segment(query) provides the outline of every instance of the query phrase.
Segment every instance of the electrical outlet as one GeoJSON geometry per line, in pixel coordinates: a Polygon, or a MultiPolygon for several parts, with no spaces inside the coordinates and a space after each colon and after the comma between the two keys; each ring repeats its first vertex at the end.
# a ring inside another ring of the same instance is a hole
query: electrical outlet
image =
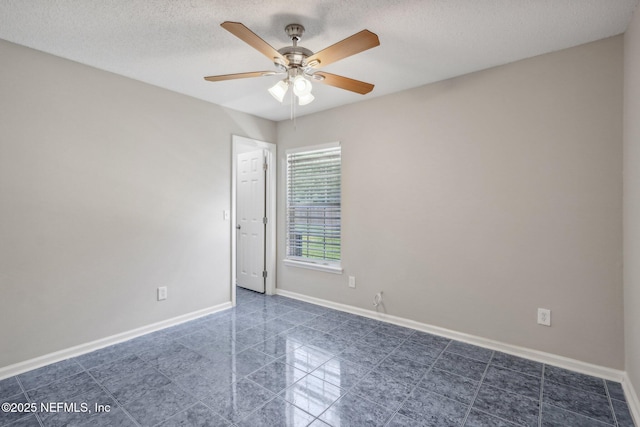
{"type": "Polygon", "coordinates": [[[351,288],[356,288],[356,280],[355,276],[349,276],[348,285],[351,288]]]}
{"type": "Polygon", "coordinates": [[[537,317],[537,323],[546,326],[551,326],[551,310],[542,308],[538,308],[537,317]]]}
{"type": "Polygon", "coordinates": [[[158,287],[157,290],[157,297],[158,301],[165,300],[167,299],[167,287],[165,286],[161,287],[158,287]]]}

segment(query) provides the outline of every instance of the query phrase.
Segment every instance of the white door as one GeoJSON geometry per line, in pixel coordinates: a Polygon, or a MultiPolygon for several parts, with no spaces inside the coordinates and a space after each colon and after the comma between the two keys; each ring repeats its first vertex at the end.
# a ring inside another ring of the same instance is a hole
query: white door
{"type": "Polygon", "coordinates": [[[265,203],[265,154],[263,148],[254,151],[238,154],[237,161],[237,252],[236,274],[238,286],[263,293],[265,292],[265,279],[263,275],[265,268],[265,225],[264,220],[266,216],[265,203]]]}

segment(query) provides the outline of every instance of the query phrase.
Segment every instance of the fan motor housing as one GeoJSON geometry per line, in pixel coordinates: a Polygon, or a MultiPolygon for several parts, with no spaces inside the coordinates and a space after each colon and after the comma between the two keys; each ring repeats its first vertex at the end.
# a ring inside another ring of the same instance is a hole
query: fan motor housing
{"type": "Polygon", "coordinates": [[[281,54],[289,61],[290,66],[302,67],[305,60],[309,57],[313,55],[313,52],[303,47],[299,46],[290,46],[279,49],[278,52],[281,54]]]}

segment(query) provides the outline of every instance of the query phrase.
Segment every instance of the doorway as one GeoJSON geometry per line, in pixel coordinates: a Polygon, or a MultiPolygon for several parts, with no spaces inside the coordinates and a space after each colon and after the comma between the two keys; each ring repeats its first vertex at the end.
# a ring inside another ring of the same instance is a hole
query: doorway
{"type": "Polygon", "coordinates": [[[232,139],[232,206],[231,217],[232,221],[231,276],[231,294],[232,304],[236,305],[236,285],[254,291],[271,295],[275,294],[275,238],[276,170],[275,166],[276,152],[275,144],[234,135],[232,139]]]}

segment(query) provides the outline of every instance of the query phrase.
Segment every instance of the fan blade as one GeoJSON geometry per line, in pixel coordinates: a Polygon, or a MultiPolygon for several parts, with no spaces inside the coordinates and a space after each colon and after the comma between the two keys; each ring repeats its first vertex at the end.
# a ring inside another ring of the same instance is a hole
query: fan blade
{"type": "Polygon", "coordinates": [[[308,58],[306,62],[308,64],[315,60],[320,62],[315,68],[323,67],[329,64],[380,45],[379,39],[377,35],[367,30],[364,30],[347,38],[316,53],[308,58]]]}
{"type": "Polygon", "coordinates": [[[274,48],[244,25],[240,23],[236,22],[225,21],[220,25],[225,29],[251,46],[267,57],[271,61],[273,62],[275,58],[279,58],[284,65],[288,65],[288,60],[274,48]]]}
{"type": "Polygon", "coordinates": [[[271,71],[262,71],[258,72],[251,72],[221,75],[204,77],[205,80],[212,82],[229,80],[247,78],[266,76],[274,75],[278,73],[271,71]]]}
{"type": "Polygon", "coordinates": [[[316,72],[313,76],[321,76],[325,78],[321,80],[313,80],[315,81],[332,86],[347,90],[361,94],[366,94],[372,91],[375,85],[342,76],[324,72],[316,72]]]}

